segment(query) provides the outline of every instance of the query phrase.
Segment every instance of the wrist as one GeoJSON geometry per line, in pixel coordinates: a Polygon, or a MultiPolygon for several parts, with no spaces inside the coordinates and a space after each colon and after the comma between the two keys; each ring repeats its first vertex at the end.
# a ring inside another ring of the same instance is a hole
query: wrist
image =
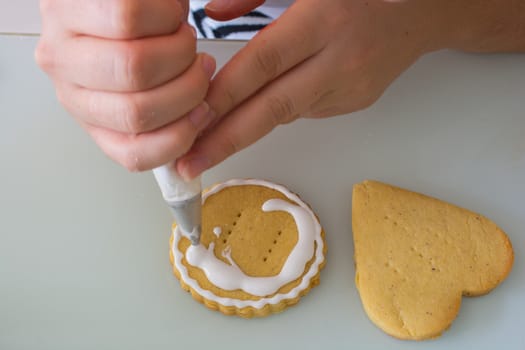
{"type": "Polygon", "coordinates": [[[377,2],[384,9],[390,12],[389,17],[394,18],[395,26],[399,29],[403,31],[406,38],[407,48],[414,51],[415,56],[420,56],[435,51],[456,46],[460,42],[464,41],[466,37],[471,35],[465,32],[464,18],[454,9],[456,0],[423,0],[389,1],[381,0],[377,2]]]}
{"type": "Polygon", "coordinates": [[[459,48],[473,36],[473,25],[468,23],[471,19],[469,14],[468,5],[471,1],[467,0],[416,0],[410,2],[414,5],[413,12],[415,17],[419,23],[419,29],[422,37],[421,44],[421,48],[422,54],[450,48],[459,48]]]}
{"type": "Polygon", "coordinates": [[[525,51],[525,3],[521,0],[489,0],[485,1],[473,0],[428,0],[421,3],[427,3],[430,16],[428,23],[428,39],[427,52],[443,49],[451,49],[476,52],[521,51],[525,51]]]}

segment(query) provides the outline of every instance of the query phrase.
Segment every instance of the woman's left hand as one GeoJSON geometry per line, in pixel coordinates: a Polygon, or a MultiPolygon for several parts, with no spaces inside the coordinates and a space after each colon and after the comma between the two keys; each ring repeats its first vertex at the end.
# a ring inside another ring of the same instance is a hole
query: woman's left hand
{"type": "MultiPolygon", "coordinates": [[[[321,118],[352,112],[368,107],[380,97],[389,84],[424,53],[434,48],[447,33],[442,30],[438,33],[434,32],[433,21],[442,15],[446,15],[446,6],[441,6],[441,11],[436,10],[441,0],[378,1],[348,0],[298,0],[273,23],[261,31],[221,69],[212,82],[206,100],[219,118],[215,123],[193,146],[189,153],[178,160],[177,169],[184,178],[192,178],[263,137],[278,125],[291,122],[300,117],[321,118]]],[[[260,4],[261,0],[239,1],[229,1],[230,8],[217,9],[212,1],[207,9],[209,16],[224,19],[234,17],[248,11],[247,2],[255,6],[260,4]]]]}

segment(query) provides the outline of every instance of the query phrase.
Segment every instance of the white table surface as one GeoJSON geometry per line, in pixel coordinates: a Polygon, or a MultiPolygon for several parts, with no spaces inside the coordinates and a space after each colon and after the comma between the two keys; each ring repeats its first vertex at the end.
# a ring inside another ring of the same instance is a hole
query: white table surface
{"type": "MultiPolygon", "coordinates": [[[[469,55],[444,51],[424,57],[394,83],[376,105],[361,113],[318,121],[300,121],[277,129],[265,139],[204,174],[205,185],[236,177],[258,177],[282,183],[301,195],[315,209],[326,231],[329,250],[320,285],[287,312],[262,319],[246,320],[210,311],[181,290],[168,261],[168,247],[171,219],[150,173],[130,174],[107,159],[56,102],[52,85],[32,61],[37,37],[0,36],[0,165],[0,349],[201,349],[213,347],[223,349],[333,348],[376,349],[525,349],[525,204],[525,55],[469,55]],[[350,212],[352,185],[370,177],[432,195],[488,215],[506,231],[513,242],[516,256],[514,268],[508,279],[488,296],[464,300],[461,311],[450,330],[437,340],[418,342],[399,341],[384,334],[369,321],[362,308],[354,282],[353,250],[350,212]]],[[[202,42],[201,49],[215,54],[222,63],[241,43],[202,42]]]]}

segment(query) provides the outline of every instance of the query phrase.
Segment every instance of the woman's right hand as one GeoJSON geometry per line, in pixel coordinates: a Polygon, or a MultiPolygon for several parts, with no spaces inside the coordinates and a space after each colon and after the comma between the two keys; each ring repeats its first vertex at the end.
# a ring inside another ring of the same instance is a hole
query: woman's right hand
{"type": "Polygon", "coordinates": [[[204,101],[211,78],[215,70],[215,61],[210,55],[196,53],[196,39],[194,29],[187,24],[188,0],[148,0],[40,0],[43,25],[41,38],[35,53],[37,63],[50,77],[54,83],[59,100],[109,157],[132,171],[148,170],[176,159],[189,149],[198,135],[215,116],[204,101]]]}

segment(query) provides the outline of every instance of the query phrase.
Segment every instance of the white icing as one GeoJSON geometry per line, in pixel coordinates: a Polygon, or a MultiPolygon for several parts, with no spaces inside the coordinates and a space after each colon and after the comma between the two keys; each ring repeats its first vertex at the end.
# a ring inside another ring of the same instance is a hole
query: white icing
{"type": "Polygon", "coordinates": [[[232,290],[241,289],[246,292],[258,296],[264,296],[274,293],[282,286],[298,278],[303,272],[306,264],[312,256],[314,252],[314,227],[311,216],[305,209],[280,199],[270,199],[264,203],[262,208],[265,212],[282,210],[291,214],[294,218],[297,225],[298,235],[298,241],[292,250],[279,274],[269,277],[254,277],[246,275],[231,258],[229,260],[231,264],[229,265],[218,259],[213,252],[214,245],[210,244],[207,250],[203,245],[190,246],[186,252],[186,259],[188,263],[203,270],[208,280],[216,286],[225,290],[232,290]]]}
{"type": "Polygon", "coordinates": [[[227,259],[230,263],[231,265],[235,264],[231,257],[231,246],[227,246],[221,253],[223,257],[227,259]]]}
{"type": "Polygon", "coordinates": [[[222,232],[222,231],[221,227],[214,227],[213,232],[216,237],[219,237],[222,232]]]}
{"type": "Polygon", "coordinates": [[[321,232],[321,227],[315,215],[305,203],[297,196],[282,186],[273,184],[262,180],[231,180],[222,184],[217,185],[203,195],[203,202],[209,196],[229,186],[250,185],[256,185],[268,187],[279,191],[299,205],[293,205],[285,201],[277,199],[268,200],[263,206],[264,211],[284,210],[290,213],[296,221],[298,232],[298,241],[278,275],[269,277],[253,277],[245,275],[231,258],[231,251],[228,246],[221,254],[231,263],[229,265],[217,259],[213,253],[214,244],[212,242],[207,249],[202,245],[190,246],[186,252],[186,258],[189,263],[202,269],[212,283],[226,290],[242,289],[251,294],[262,296],[274,293],[283,285],[297,278],[303,273],[306,262],[311,258],[316,243],[315,259],[314,261],[297,286],[287,293],[276,294],[270,297],[263,297],[257,301],[251,300],[242,300],[220,297],[200,287],[197,281],[189,277],[187,269],[182,263],[183,255],[177,247],[181,237],[180,229],[175,228],[172,250],[174,257],[174,263],[181,275],[182,280],[204,298],[215,301],[226,306],[262,308],[265,304],[276,304],[283,300],[297,297],[301,291],[308,287],[311,279],[318,273],[320,266],[324,259],[321,232]]]}

